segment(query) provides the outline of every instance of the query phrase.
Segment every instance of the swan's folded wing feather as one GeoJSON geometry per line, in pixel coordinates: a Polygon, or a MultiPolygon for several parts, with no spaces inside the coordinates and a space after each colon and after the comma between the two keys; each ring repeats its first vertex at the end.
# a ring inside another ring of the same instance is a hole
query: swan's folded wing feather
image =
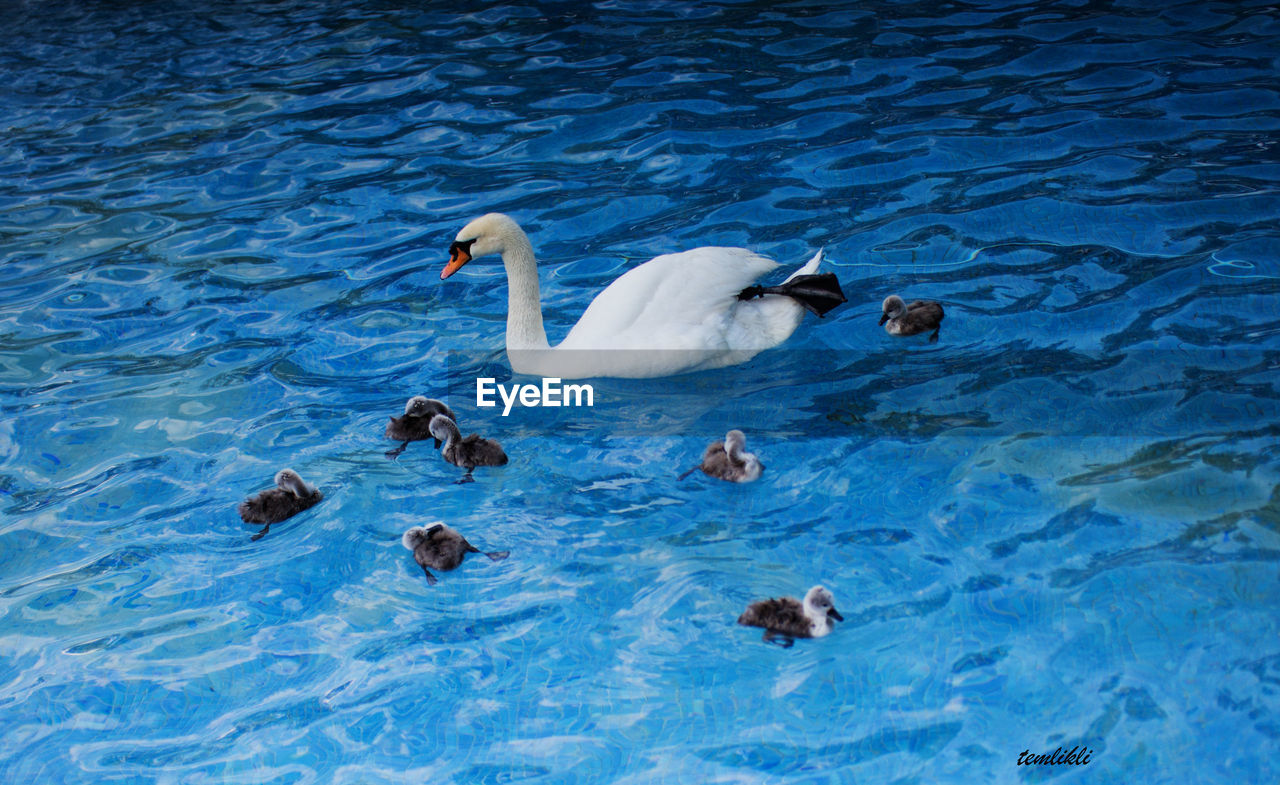
{"type": "Polygon", "coordinates": [[[720,323],[734,306],[739,292],[779,266],[776,262],[742,248],[704,247],[685,252],[660,256],[623,274],[596,297],[558,349],[706,349],[705,337],[716,332],[708,322],[720,323]]]}
{"type": "Polygon", "coordinates": [[[785,597],[776,599],[761,600],[751,604],[739,617],[738,623],[745,626],[755,626],[778,631],[786,634],[807,637],[809,625],[808,619],[804,616],[802,604],[793,598],[785,597]]]}

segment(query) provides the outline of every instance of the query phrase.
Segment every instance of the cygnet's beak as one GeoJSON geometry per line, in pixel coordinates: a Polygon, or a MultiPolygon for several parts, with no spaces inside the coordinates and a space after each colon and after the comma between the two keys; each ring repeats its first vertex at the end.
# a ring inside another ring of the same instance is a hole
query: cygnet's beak
{"type": "Polygon", "coordinates": [[[827,613],[829,618],[833,618],[838,621],[844,621],[843,617],[833,606],[827,613]]]}
{"type": "Polygon", "coordinates": [[[440,275],[440,280],[445,280],[456,272],[472,258],[467,247],[463,244],[455,241],[450,247],[450,260],[443,269],[440,275]]]}
{"type": "Polygon", "coordinates": [[[879,321],[879,325],[884,325],[886,321],[890,318],[887,312],[883,313],[879,321]]]}
{"type": "Polygon", "coordinates": [[[441,447],[442,441],[438,438],[433,437],[434,442],[435,444],[435,448],[438,449],[441,447]]]}

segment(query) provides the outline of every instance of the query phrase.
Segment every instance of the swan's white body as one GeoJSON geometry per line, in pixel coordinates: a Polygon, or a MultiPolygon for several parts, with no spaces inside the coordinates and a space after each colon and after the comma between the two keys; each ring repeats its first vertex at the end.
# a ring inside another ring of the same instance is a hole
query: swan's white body
{"type": "MultiPolygon", "coordinates": [[[[445,279],[472,257],[501,253],[507,273],[509,290],[506,348],[514,372],[560,378],[608,377],[651,378],[742,363],[789,338],[799,324],[806,310],[790,297],[768,294],[752,300],[737,300],[738,293],[781,265],[743,248],[709,247],[659,256],[621,275],[596,297],[560,345],[549,346],[543,325],[536,262],[529,238],[510,217],[497,213],[476,218],[458,233],[455,248],[462,245],[465,256],[450,263],[440,277],[445,279]]],[[[816,273],[823,256],[821,250],[789,278],[816,273]]]]}

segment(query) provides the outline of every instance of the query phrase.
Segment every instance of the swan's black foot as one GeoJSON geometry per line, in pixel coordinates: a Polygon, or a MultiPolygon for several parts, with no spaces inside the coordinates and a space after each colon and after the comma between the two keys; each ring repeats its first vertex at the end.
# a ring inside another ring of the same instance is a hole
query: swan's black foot
{"type": "Polygon", "coordinates": [[[834,273],[821,273],[819,274],[798,276],[776,288],[780,293],[793,298],[803,307],[821,318],[828,312],[847,300],[834,273]]]}
{"type": "Polygon", "coordinates": [[[747,300],[766,294],[776,294],[790,297],[807,310],[821,317],[837,306],[847,301],[833,272],[809,275],[800,275],[778,286],[764,287],[757,285],[745,288],[736,296],[740,300],[747,300]]]}
{"type": "Polygon", "coordinates": [[[682,481],[685,479],[700,467],[696,466],[678,476],[677,480],[682,481]]]}
{"type": "Polygon", "coordinates": [[[252,541],[257,541],[264,537],[265,535],[269,533],[270,525],[269,523],[259,531],[251,536],[250,539],[252,541]]]}
{"type": "Polygon", "coordinates": [[[426,567],[422,568],[428,584],[432,586],[436,585],[437,581],[436,577],[428,571],[426,567]]]}
{"type": "Polygon", "coordinates": [[[504,559],[508,557],[510,553],[509,551],[496,551],[494,552],[486,552],[485,555],[492,560],[496,561],[504,559]]]}
{"type": "Polygon", "coordinates": [[[936,343],[939,339],[940,329],[934,331],[931,335],[928,340],[929,343],[936,343]]]}
{"type": "Polygon", "coordinates": [[[403,445],[402,447],[391,450],[384,453],[385,457],[390,460],[396,460],[406,449],[403,445]]]}
{"type": "Polygon", "coordinates": [[[453,484],[465,484],[475,482],[475,480],[472,474],[469,472],[453,484]]]}

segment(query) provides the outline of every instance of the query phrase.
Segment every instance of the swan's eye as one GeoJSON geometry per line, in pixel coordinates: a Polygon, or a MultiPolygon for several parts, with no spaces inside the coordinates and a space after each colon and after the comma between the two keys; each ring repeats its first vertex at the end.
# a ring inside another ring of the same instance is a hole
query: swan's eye
{"type": "Polygon", "coordinates": [[[460,255],[466,257],[466,260],[469,260],[471,256],[471,248],[475,241],[475,239],[464,241],[455,241],[450,246],[450,261],[456,261],[460,255]]]}

